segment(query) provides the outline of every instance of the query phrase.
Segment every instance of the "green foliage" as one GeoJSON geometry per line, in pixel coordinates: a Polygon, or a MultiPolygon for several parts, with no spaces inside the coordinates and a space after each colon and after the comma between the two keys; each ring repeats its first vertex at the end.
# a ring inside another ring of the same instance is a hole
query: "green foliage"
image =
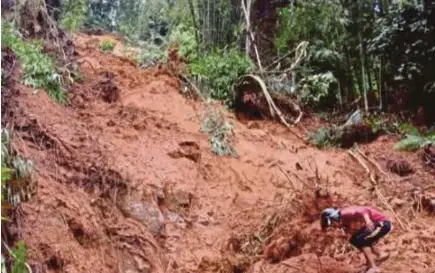
{"type": "Polygon", "coordinates": [[[197,42],[195,38],[194,29],[192,26],[188,26],[183,24],[178,24],[172,31],[169,39],[171,43],[178,43],[180,48],[180,55],[189,59],[194,59],[197,55],[197,50],[198,46],[197,42]]]}
{"type": "Polygon", "coordinates": [[[411,123],[407,122],[403,122],[405,123],[401,123],[397,125],[396,126],[396,127],[399,133],[412,135],[419,136],[420,134],[419,130],[414,126],[411,123]]]}
{"type": "Polygon", "coordinates": [[[72,32],[76,32],[83,26],[86,19],[87,7],[86,0],[66,0],[63,4],[63,9],[61,21],[60,23],[61,27],[66,29],[72,32]]]}
{"type": "Polygon", "coordinates": [[[189,64],[190,74],[198,81],[204,84],[211,89],[210,96],[215,99],[230,101],[232,101],[234,94],[234,85],[240,76],[248,73],[253,70],[253,62],[244,54],[235,49],[223,49],[225,50],[216,49],[216,50],[204,56],[198,56],[192,59],[189,64]]]}
{"type": "Polygon", "coordinates": [[[301,91],[300,95],[302,100],[304,104],[315,105],[319,104],[323,99],[329,96],[331,87],[333,84],[337,84],[337,80],[331,72],[325,73],[312,75],[302,79],[300,83],[299,83],[301,91]]]}
{"type": "Polygon", "coordinates": [[[56,70],[53,60],[47,55],[42,52],[42,44],[40,41],[36,40],[29,42],[25,42],[18,31],[9,23],[2,23],[2,41],[3,45],[9,47],[17,56],[20,62],[21,67],[23,71],[23,82],[24,84],[33,88],[42,88],[56,101],[61,104],[66,103],[66,93],[62,87],[62,77],[56,70]]]}
{"type": "Polygon", "coordinates": [[[211,108],[207,109],[203,118],[203,123],[201,127],[201,131],[209,135],[209,143],[213,152],[217,155],[224,156],[236,156],[237,154],[228,137],[229,133],[233,133],[232,128],[232,124],[225,120],[222,112],[215,109],[211,108]]]}
{"type": "Polygon", "coordinates": [[[24,199],[30,199],[30,193],[27,187],[33,181],[32,174],[34,168],[32,160],[26,160],[10,151],[9,145],[11,138],[9,131],[3,128],[1,138],[1,196],[2,208],[5,208],[7,203],[14,206],[21,202],[24,199]]]}
{"type": "Polygon", "coordinates": [[[276,39],[276,45],[279,52],[286,53],[292,45],[306,39],[311,44],[322,44],[331,51],[339,38],[342,39],[348,20],[344,15],[343,7],[336,1],[314,0],[316,1],[299,1],[297,8],[288,7],[281,9],[279,13],[278,24],[276,39]]]}
{"type": "Polygon", "coordinates": [[[109,52],[113,51],[114,47],[115,49],[116,43],[112,41],[107,40],[105,41],[101,44],[100,49],[105,52],[109,52]]]}
{"type": "Polygon", "coordinates": [[[141,64],[142,63],[146,63],[150,62],[154,63],[165,62],[167,59],[167,46],[165,45],[159,46],[152,43],[142,42],[141,44],[140,42],[141,53],[139,59],[141,64]]]}
{"type": "Polygon", "coordinates": [[[330,128],[322,127],[320,127],[314,132],[308,134],[308,140],[314,145],[319,148],[323,148],[331,145],[333,138],[333,134],[330,128]]]}
{"type": "Polygon", "coordinates": [[[27,261],[27,251],[24,242],[21,241],[17,243],[15,248],[13,249],[12,250],[12,255],[14,259],[13,263],[11,267],[11,273],[27,273],[28,271],[26,263],[27,261]]]}
{"type": "Polygon", "coordinates": [[[409,135],[407,135],[406,138],[398,142],[394,145],[394,148],[398,150],[415,151],[423,147],[435,145],[435,135],[429,136],[409,135]]]}
{"type": "Polygon", "coordinates": [[[405,138],[395,144],[394,148],[398,150],[415,151],[423,147],[435,145],[435,132],[431,130],[427,131],[425,134],[421,134],[418,129],[409,123],[402,123],[397,125],[398,131],[403,134],[407,134],[405,138]]]}

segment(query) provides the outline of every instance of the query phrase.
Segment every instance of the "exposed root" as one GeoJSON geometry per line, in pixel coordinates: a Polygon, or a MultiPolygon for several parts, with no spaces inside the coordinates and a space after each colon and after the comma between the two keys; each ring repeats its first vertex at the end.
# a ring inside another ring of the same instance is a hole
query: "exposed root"
{"type": "Polygon", "coordinates": [[[364,168],[366,172],[369,177],[369,179],[373,186],[377,196],[378,196],[379,200],[384,204],[387,209],[391,211],[391,212],[395,217],[400,226],[403,230],[407,230],[410,228],[407,228],[398,216],[397,214],[388,202],[384,195],[381,193],[378,187],[378,183],[377,178],[374,172],[370,170],[370,169],[365,162],[352,151],[348,149],[348,152],[351,156],[353,158],[364,168]]]}
{"type": "Polygon", "coordinates": [[[425,164],[426,165],[431,168],[435,170],[435,146],[429,146],[424,148],[422,158],[425,164]]]}

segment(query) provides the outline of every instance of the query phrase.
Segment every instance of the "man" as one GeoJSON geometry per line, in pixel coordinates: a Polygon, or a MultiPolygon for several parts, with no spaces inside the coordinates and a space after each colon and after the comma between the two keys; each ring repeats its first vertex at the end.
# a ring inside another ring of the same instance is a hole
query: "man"
{"type": "Polygon", "coordinates": [[[378,261],[382,261],[388,258],[389,254],[379,252],[374,248],[374,244],[381,238],[391,231],[391,223],[387,217],[382,213],[374,208],[363,206],[351,206],[342,209],[332,208],[328,208],[323,211],[320,218],[322,230],[324,231],[333,224],[343,229],[346,233],[351,234],[350,243],[363,252],[369,267],[367,273],[376,273],[381,271],[376,265],[371,252],[375,253],[378,261]]]}

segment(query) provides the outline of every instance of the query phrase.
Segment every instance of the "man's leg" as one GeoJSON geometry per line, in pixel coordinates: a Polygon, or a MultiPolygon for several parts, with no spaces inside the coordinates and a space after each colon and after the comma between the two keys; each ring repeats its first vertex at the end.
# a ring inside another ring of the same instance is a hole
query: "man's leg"
{"type": "Polygon", "coordinates": [[[371,269],[377,269],[377,267],[375,263],[374,259],[370,252],[370,247],[362,247],[361,250],[363,253],[366,259],[367,264],[370,270],[371,269]]]}
{"type": "Polygon", "coordinates": [[[374,246],[371,246],[371,247],[372,252],[376,255],[376,259],[379,263],[380,262],[384,261],[389,258],[389,253],[382,251],[377,250],[374,246]]]}

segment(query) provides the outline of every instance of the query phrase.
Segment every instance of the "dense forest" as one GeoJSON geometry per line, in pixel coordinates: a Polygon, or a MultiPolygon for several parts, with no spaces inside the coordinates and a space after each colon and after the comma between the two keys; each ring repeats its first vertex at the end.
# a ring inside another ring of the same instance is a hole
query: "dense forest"
{"type": "MultiPolygon", "coordinates": [[[[35,165],[33,159],[22,156],[14,141],[14,130],[23,135],[35,130],[40,121],[25,125],[19,118],[17,96],[17,85],[35,90],[43,89],[54,102],[62,107],[77,109],[77,90],[91,77],[80,69],[86,60],[78,55],[92,51],[88,45],[78,50],[77,38],[84,34],[90,37],[113,37],[98,44],[99,53],[110,54],[116,50],[131,61],[139,71],[166,68],[182,87],[180,93],[190,101],[217,102],[230,113],[254,120],[276,120],[288,128],[307,127],[304,133],[297,135],[299,139],[320,148],[332,147],[350,148],[356,143],[372,142],[381,135],[396,135],[394,149],[401,151],[424,151],[423,159],[432,171],[435,165],[435,1],[424,0],[160,0],[6,0],[1,3],[2,14],[1,33],[2,59],[2,160],[2,272],[32,272],[26,257],[27,250],[17,231],[20,221],[20,204],[31,199],[30,188],[35,180],[35,165]],[[314,128],[304,120],[322,125],[314,128]]],[[[237,157],[237,152],[230,142],[231,125],[209,118],[204,121],[201,131],[209,135],[208,142],[214,154],[237,157]]],[[[110,103],[118,101],[119,88],[113,84],[111,72],[104,72],[107,87],[101,91],[103,100],[110,103]]],[[[53,148],[58,140],[42,130],[35,134],[53,148]]],[[[52,271],[65,265],[56,260],[52,266],[52,271]]],[[[408,167],[394,165],[399,174],[408,167]]],[[[30,137],[20,135],[19,139],[28,141],[30,137]]],[[[68,150],[60,139],[58,146],[68,150]]]]}

